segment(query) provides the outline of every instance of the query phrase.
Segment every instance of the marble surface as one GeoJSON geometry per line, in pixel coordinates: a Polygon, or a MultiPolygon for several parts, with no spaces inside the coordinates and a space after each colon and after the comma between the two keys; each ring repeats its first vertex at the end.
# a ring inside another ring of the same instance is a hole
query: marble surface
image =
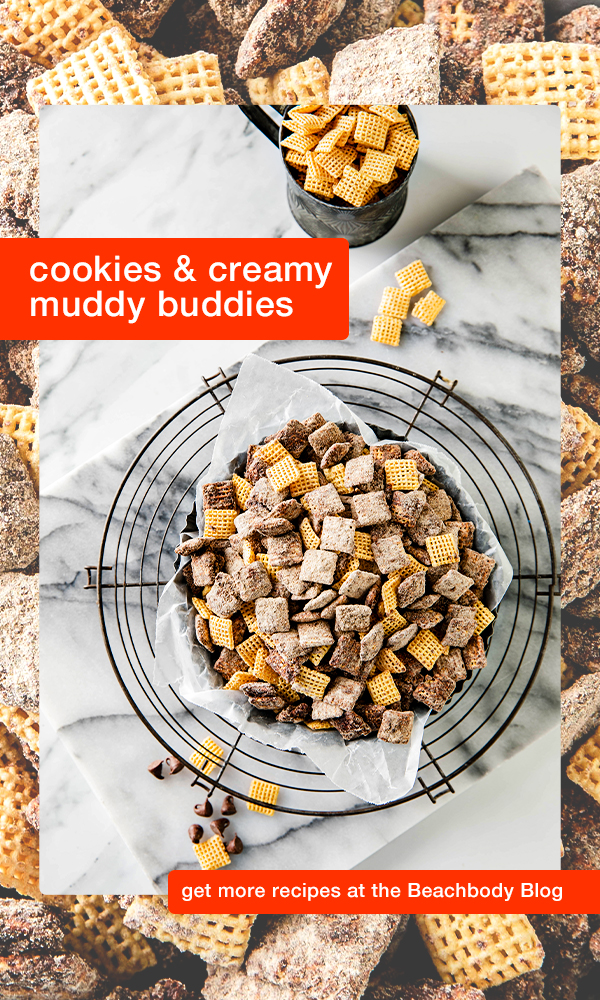
{"type": "MultiPolygon", "coordinates": [[[[105,514],[125,468],[157,422],[155,414],[198,385],[199,376],[236,363],[254,345],[197,343],[183,345],[158,342],[88,343],[43,343],[43,403],[47,430],[43,458],[42,698],[50,724],[43,725],[42,886],[48,892],[152,891],[170,867],[193,864],[186,834],[191,804],[200,797],[184,773],[160,784],[144,772],[147,764],[161,749],[134,716],[117,685],[102,645],[93,591],[83,591],[84,565],[95,563],[105,514]],[[103,447],[105,451],[72,472],[78,461],[103,447]],[[65,430],[63,416],[67,402],[74,419],[65,430]]],[[[400,353],[369,342],[365,327],[394,261],[365,276],[351,292],[352,334],[335,352],[374,357],[433,375],[439,366],[448,377],[459,377],[461,393],[490,416],[527,460],[550,512],[557,513],[558,432],[557,317],[558,258],[547,235],[557,228],[557,193],[532,173],[518,183],[452,223],[437,237],[426,237],[417,249],[433,267],[437,291],[444,295],[447,266],[453,275],[448,313],[433,331],[407,327],[400,353]],[[489,280],[516,291],[505,301],[488,296],[489,280]],[[521,301],[535,288],[535,310],[521,301]]],[[[558,867],[558,752],[554,725],[558,662],[555,635],[534,690],[516,721],[488,755],[454,783],[460,795],[444,797],[436,807],[424,799],[372,816],[293,822],[283,816],[263,823],[241,811],[236,828],[249,847],[235,863],[257,868],[313,866],[316,849],[324,867],[558,867]],[[443,826],[436,815],[443,808],[443,826]]],[[[314,352],[316,345],[265,344],[259,351],[269,357],[314,352]]],[[[370,249],[370,266],[378,264],[379,245],[370,249]]]]}

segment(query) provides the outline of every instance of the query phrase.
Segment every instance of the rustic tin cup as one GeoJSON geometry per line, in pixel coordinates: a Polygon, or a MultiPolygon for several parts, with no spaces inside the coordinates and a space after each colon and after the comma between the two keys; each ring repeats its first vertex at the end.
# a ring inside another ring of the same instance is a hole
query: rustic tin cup
{"type": "MultiPolygon", "coordinates": [[[[283,124],[287,113],[294,106],[286,106],[281,109],[281,121],[279,125],[259,106],[244,105],[239,108],[266,137],[278,146],[286,174],[288,203],[295,220],[308,235],[318,238],[342,237],[348,240],[350,247],[357,247],[373,242],[381,237],[392,228],[404,210],[408,191],[408,182],[417,161],[418,150],[406,175],[392,192],[379,201],[357,208],[351,206],[333,205],[304,190],[297,182],[285,162],[286,149],[281,147],[281,142],[284,137],[283,124]]],[[[418,132],[415,120],[408,107],[399,105],[399,111],[407,116],[414,134],[418,139],[418,132]]]]}

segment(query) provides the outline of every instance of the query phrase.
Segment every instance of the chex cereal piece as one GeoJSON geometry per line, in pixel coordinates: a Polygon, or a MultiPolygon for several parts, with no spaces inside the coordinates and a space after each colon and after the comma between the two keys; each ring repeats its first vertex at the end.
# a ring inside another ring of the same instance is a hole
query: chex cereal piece
{"type": "Polygon", "coordinates": [[[416,464],[413,460],[408,459],[392,459],[386,461],[384,466],[386,478],[386,484],[394,490],[402,490],[411,491],[419,488],[419,475],[416,464]]]}
{"type": "Polygon", "coordinates": [[[450,532],[426,538],[426,547],[431,561],[431,565],[435,567],[444,565],[455,562],[460,558],[456,540],[454,535],[450,532]]]}
{"type": "Polygon", "coordinates": [[[280,790],[278,785],[257,779],[253,779],[248,793],[250,797],[258,800],[258,802],[248,802],[248,810],[257,812],[270,816],[274,815],[275,810],[267,807],[277,803],[278,795],[280,790]],[[264,803],[267,805],[261,805],[258,803],[264,803]]]}
{"type": "Polygon", "coordinates": [[[481,601],[477,600],[473,606],[475,609],[476,614],[475,621],[475,635],[480,635],[488,625],[495,620],[495,616],[481,601]]]}
{"type": "Polygon", "coordinates": [[[412,297],[423,291],[431,286],[431,281],[421,261],[416,259],[415,261],[396,272],[395,277],[399,285],[412,297]]]}
{"type": "Polygon", "coordinates": [[[333,185],[334,179],[316,160],[311,152],[307,152],[307,172],[304,184],[304,190],[328,200],[333,199],[333,185]]]}
{"type": "Polygon", "coordinates": [[[297,678],[291,683],[294,690],[315,699],[322,699],[324,693],[331,678],[329,675],[312,669],[305,666],[301,666],[297,678]]]}
{"type": "Polygon", "coordinates": [[[360,560],[372,560],[373,558],[371,536],[368,532],[355,531],[354,536],[354,548],[353,555],[360,560]]]}
{"type": "Polygon", "coordinates": [[[165,105],[226,104],[220,75],[218,56],[202,51],[171,58],[161,57],[144,61],[144,67],[155,87],[160,104],[165,105]]]}
{"type": "Polygon", "coordinates": [[[0,433],[7,435],[15,440],[20,455],[36,488],[39,488],[39,443],[38,410],[32,407],[16,406],[9,404],[0,404],[0,433]]]}
{"type": "Polygon", "coordinates": [[[307,153],[303,153],[293,150],[288,150],[285,156],[285,161],[292,166],[300,168],[300,167],[307,168],[307,153]]]}
{"type": "Polygon", "coordinates": [[[392,124],[400,124],[407,123],[408,120],[406,115],[399,112],[397,106],[387,105],[372,105],[367,108],[368,111],[384,118],[392,124]]]}
{"type": "Polygon", "coordinates": [[[79,104],[91,105],[158,104],[159,100],[154,86],[138,57],[133,37],[115,21],[83,50],[73,53],[41,76],[28,82],[27,93],[30,104],[35,111],[45,105],[64,104],[74,105],[79,104]]]}
{"type": "Polygon", "coordinates": [[[431,326],[439,314],[446,302],[433,291],[429,291],[426,295],[417,301],[412,311],[412,316],[420,320],[426,325],[431,326]]]}
{"type": "Polygon", "coordinates": [[[405,319],[408,315],[408,311],[410,303],[410,294],[402,288],[389,286],[384,289],[378,311],[381,316],[388,316],[400,320],[405,319]]]}
{"type": "Polygon", "coordinates": [[[354,147],[342,148],[335,147],[330,152],[316,152],[315,159],[332,178],[338,178],[342,176],[344,168],[355,160],[358,154],[354,147]]]}
{"type": "Polygon", "coordinates": [[[390,156],[394,156],[396,166],[402,170],[407,171],[409,170],[419,147],[421,141],[416,138],[412,132],[397,132],[386,146],[384,152],[390,156]]]}
{"type": "Polygon", "coordinates": [[[392,178],[396,164],[396,157],[390,155],[380,151],[369,148],[366,152],[361,168],[361,172],[376,181],[378,185],[387,184],[392,178]]]}
{"type": "Polygon", "coordinates": [[[125,914],[118,901],[106,902],[102,895],[79,895],[64,909],[63,916],[65,923],[65,944],[115,980],[126,980],[135,974],[156,965],[156,957],[148,941],[136,930],[129,929],[124,923],[125,914]]]}
{"type": "Polygon", "coordinates": [[[252,489],[252,484],[247,480],[233,473],[232,481],[238,506],[244,511],[246,507],[246,502],[252,489]]]}
{"type": "Polygon", "coordinates": [[[277,491],[283,491],[289,486],[297,480],[298,471],[296,462],[288,453],[287,457],[277,461],[267,469],[267,476],[273,487],[277,491]]]}
{"type": "Polygon", "coordinates": [[[223,756],[224,750],[209,737],[200,744],[199,750],[194,752],[189,759],[191,764],[206,775],[210,775],[223,756]]]}
{"type": "Polygon", "coordinates": [[[386,615],[382,622],[385,636],[388,637],[403,628],[408,624],[407,621],[398,610],[393,610],[390,614],[386,615]]]}
{"type": "Polygon", "coordinates": [[[255,675],[249,672],[236,671],[224,687],[223,690],[239,690],[243,684],[250,683],[256,679],[255,675]]]}
{"type": "Polygon", "coordinates": [[[351,488],[345,486],[345,466],[340,463],[340,464],[327,468],[323,470],[325,476],[335,487],[338,492],[346,494],[347,493],[352,492],[351,488]]]}
{"type": "Polygon", "coordinates": [[[318,136],[305,134],[293,133],[281,141],[281,146],[285,148],[305,153],[314,148],[319,141],[318,136]]]}
{"type": "Polygon", "coordinates": [[[543,42],[520,42],[492,45],[483,52],[483,77],[487,104],[526,104],[559,105],[561,112],[561,159],[597,159],[600,155],[600,100],[593,93],[598,91],[600,84],[600,46],[547,41],[543,42]]]}
{"type": "MultiPolygon", "coordinates": [[[[20,763],[0,767],[0,812],[3,820],[0,826],[0,885],[17,891],[22,895],[40,899],[39,884],[39,856],[38,833],[30,827],[25,818],[25,810],[38,793],[37,782],[27,768],[20,763]]],[[[3,743],[11,742],[20,757],[19,742],[6,733],[3,743]]]]}
{"type": "Polygon", "coordinates": [[[386,615],[389,616],[394,612],[398,605],[397,598],[397,592],[398,580],[388,579],[382,586],[381,595],[386,615]]]}
{"type": "Polygon", "coordinates": [[[384,705],[392,704],[400,700],[400,693],[389,670],[385,670],[375,675],[372,679],[367,681],[367,687],[374,703],[384,705]]]}
{"type": "Polygon", "coordinates": [[[273,439],[260,448],[258,452],[259,456],[269,467],[280,461],[287,458],[292,458],[289,452],[278,439],[273,439]]]}
{"type": "Polygon", "coordinates": [[[401,320],[389,315],[375,316],[372,324],[371,341],[384,344],[388,346],[397,346],[399,345],[402,328],[402,324],[401,320]]]}
{"type": "Polygon", "coordinates": [[[57,0],[51,3],[40,0],[29,0],[25,3],[8,0],[0,15],[0,37],[41,65],[50,68],[62,60],[65,56],[82,48],[101,34],[113,21],[112,15],[99,0],[57,0]]]}
{"type": "Polygon", "coordinates": [[[396,672],[401,673],[406,671],[405,665],[395,655],[392,649],[382,648],[375,659],[375,665],[378,671],[392,673],[396,672]]]}
{"type": "Polygon", "coordinates": [[[318,666],[330,649],[330,645],[327,645],[316,648],[309,656],[308,659],[314,666],[318,666]]]}
{"type": "Polygon", "coordinates": [[[19,739],[24,753],[33,763],[37,764],[37,756],[39,752],[39,713],[29,712],[22,708],[15,706],[0,705],[0,722],[13,734],[19,739]]]}
{"type": "Polygon", "coordinates": [[[297,463],[298,478],[289,486],[290,493],[292,497],[302,496],[307,493],[319,488],[320,482],[316,463],[312,462],[306,463],[297,463]]]}
{"type": "Polygon", "coordinates": [[[206,870],[213,870],[221,868],[231,863],[231,857],[226,850],[223,840],[219,834],[216,834],[204,842],[192,845],[201,867],[206,870]]]}
{"type": "Polygon", "coordinates": [[[196,597],[192,597],[192,601],[193,605],[201,617],[207,620],[209,620],[212,615],[212,613],[203,599],[196,597]]]}
{"type": "Polygon", "coordinates": [[[238,513],[237,510],[229,510],[207,509],[205,513],[204,537],[214,539],[226,539],[235,532],[236,528],[234,523],[238,513]]]}
{"type": "Polygon", "coordinates": [[[423,629],[418,634],[407,646],[407,651],[416,659],[426,667],[426,669],[431,670],[440,656],[446,652],[447,647],[443,646],[432,632],[427,629],[423,629]]]}
{"type": "Polygon", "coordinates": [[[597,801],[600,802],[600,730],[597,730],[577,751],[571,759],[566,771],[567,776],[597,801]]]}
{"type": "Polygon", "coordinates": [[[242,558],[245,564],[248,565],[256,561],[256,554],[254,549],[251,543],[248,539],[243,539],[242,546],[242,558]]]}
{"type": "Polygon", "coordinates": [[[230,649],[234,648],[233,622],[229,619],[223,619],[213,615],[208,620],[209,631],[211,639],[217,644],[230,649]]]}
{"type": "Polygon", "coordinates": [[[372,180],[350,164],[344,167],[342,175],[340,179],[333,189],[333,193],[338,197],[356,207],[361,207],[364,203],[365,197],[372,180]]]}
{"type": "Polygon", "coordinates": [[[523,974],[540,968],[544,958],[543,948],[527,916],[518,914],[422,914],[416,917],[417,924],[433,961],[444,982],[476,986],[483,989],[502,984],[523,974]]]}
{"type": "Polygon", "coordinates": [[[314,720],[312,721],[304,721],[304,725],[305,725],[312,730],[323,730],[333,728],[330,721],[324,720],[314,720]]]}
{"type": "Polygon", "coordinates": [[[259,651],[265,651],[265,647],[259,636],[253,635],[235,647],[238,653],[246,664],[252,668],[254,665],[259,651]]]}
{"type": "MultiPolygon", "coordinates": [[[[280,105],[294,104],[312,97],[321,102],[327,101],[329,88],[329,74],[324,64],[316,56],[279,71],[272,76],[246,80],[246,84],[252,104],[280,105]]],[[[303,111],[302,107],[294,111],[303,111]]],[[[305,107],[312,107],[309,103],[305,107]]]]}
{"type": "Polygon", "coordinates": [[[319,537],[313,530],[308,518],[304,518],[300,523],[299,530],[301,536],[304,544],[307,549],[312,548],[319,548],[321,541],[319,537]]]}
{"type": "Polygon", "coordinates": [[[364,111],[360,111],[357,117],[354,133],[355,141],[375,150],[383,150],[385,146],[390,123],[381,117],[364,111]]]}

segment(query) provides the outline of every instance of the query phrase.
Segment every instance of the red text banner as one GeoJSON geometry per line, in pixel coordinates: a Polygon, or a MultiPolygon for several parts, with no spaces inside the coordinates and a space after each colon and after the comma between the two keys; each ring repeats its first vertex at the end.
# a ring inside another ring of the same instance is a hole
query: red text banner
{"type": "Polygon", "coordinates": [[[13,241],[4,264],[3,310],[13,337],[25,339],[123,339],[338,340],[348,337],[349,244],[343,239],[160,239],[60,239],[13,241]]]}
{"type": "Polygon", "coordinates": [[[239,912],[266,913],[327,912],[352,913],[495,912],[544,913],[597,912],[600,898],[600,871],[490,871],[469,873],[462,871],[294,871],[205,871],[196,869],[172,871],[169,875],[169,909],[175,913],[210,913],[239,912]]]}

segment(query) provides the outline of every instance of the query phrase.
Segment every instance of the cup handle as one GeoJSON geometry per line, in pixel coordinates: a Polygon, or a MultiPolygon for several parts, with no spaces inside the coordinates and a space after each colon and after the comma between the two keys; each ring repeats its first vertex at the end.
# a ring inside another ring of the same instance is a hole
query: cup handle
{"type": "Polygon", "coordinates": [[[240,110],[275,146],[279,147],[279,130],[277,125],[269,115],[258,105],[240,105],[240,110]]]}

